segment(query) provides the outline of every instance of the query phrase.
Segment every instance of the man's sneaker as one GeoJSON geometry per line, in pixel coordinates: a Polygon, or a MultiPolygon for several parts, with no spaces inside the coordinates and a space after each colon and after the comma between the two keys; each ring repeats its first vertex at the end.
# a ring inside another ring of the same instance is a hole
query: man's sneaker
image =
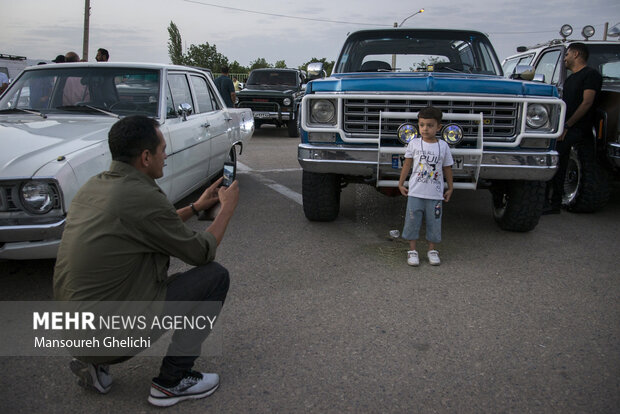
{"type": "Polygon", "coordinates": [[[441,261],[440,262],[439,254],[437,250],[429,250],[427,256],[428,254],[429,263],[434,266],[440,265],[441,261]]]}
{"type": "Polygon", "coordinates": [[[74,358],[70,363],[70,369],[78,378],[78,385],[86,389],[92,390],[104,394],[110,391],[113,379],[109,372],[109,365],[96,365],[80,361],[74,358]]]}
{"type": "Polygon", "coordinates": [[[419,261],[418,252],[415,250],[410,250],[412,251],[408,251],[408,257],[407,261],[408,265],[413,266],[417,266],[419,265],[419,261]]]}
{"type": "Polygon", "coordinates": [[[171,406],[181,401],[189,399],[198,399],[206,397],[212,394],[219,387],[219,376],[215,374],[202,373],[191,370],[177,383],[170,386],[165,386],[161,384],[157,377],[153,379],[148,400],[151,404],[164,407],[171,406]]]}

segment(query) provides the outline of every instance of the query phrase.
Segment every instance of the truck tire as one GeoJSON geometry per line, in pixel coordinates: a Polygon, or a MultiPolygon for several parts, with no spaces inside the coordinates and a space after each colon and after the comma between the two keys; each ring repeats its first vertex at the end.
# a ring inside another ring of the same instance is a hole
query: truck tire
{"type": "Polygon", "coordinates": [[[610,191],[607,173],[597,161],[596,157],[592,148],[586,145],[580,144],[572,147],[569,157],[564,184],[564,191],[563,204],[568,211],[579,213],[591,213],[599,210],[605,206],[609,198],[610,191]]]}
{"type": "Polygon", "coordinates": [[[303,171],[302,186],[303,207],[306,218],[311,221],[334,221],[338,215],[340,204],[340,195],[341,189],[339,176],[332,174],[325,174],[303,171]]]}
{"type": "Polygon", "coordinates": [[[298,127],[297,122],[296,120],[289,120],[288,123],[288,136],[291,137],[299,137],[299,131],[298,127]]]}
{"type": "Polygon", "coordinates": [[[507,182],[495,183],[491,190],[493,197],[493,201],[494,219],[501,229],[509,231],[522,232],[532,231],[537,225],[543,210],[546,183],[541,181],[505,181],[507,182]]]}

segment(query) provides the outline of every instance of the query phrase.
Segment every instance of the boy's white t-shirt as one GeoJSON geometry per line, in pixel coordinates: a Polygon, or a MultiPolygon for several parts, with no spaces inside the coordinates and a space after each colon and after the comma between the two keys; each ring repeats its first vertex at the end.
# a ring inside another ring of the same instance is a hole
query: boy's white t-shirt
{"type": "Polygon", "coordinates": [[[423,142],[422,138],[417,138],[410,141],[405,152],[405,158],[413,158],[413,166],[409,184],[408,195],[426,199],[441,200],[445,197],[443,195],[444,184],[443,167],[453,165],[453,159],[448,144],[440,138],[437,143],[431,143],[423,142]]]}

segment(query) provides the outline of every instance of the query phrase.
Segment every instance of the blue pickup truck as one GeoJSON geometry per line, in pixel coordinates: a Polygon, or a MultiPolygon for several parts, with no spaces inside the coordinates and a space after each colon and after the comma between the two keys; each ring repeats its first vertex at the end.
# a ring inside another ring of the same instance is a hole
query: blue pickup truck
{"type": "MultiPolygon", "coordinates": [[[[312,221],[333,221],[339,214],[341,188],[350,183],[369,184],[386,193],[395,193],[402,164],[406,141],[401,131],[415,131],[418,111],[429,104],[440,108],[444,113],[443,130],[438,134],[449,143],[455,161],[453,172],[456,189],[491,189],[495,220],[502,229],[513,231],[530,231],[536,226],[542,213],[546,182],[554,175],[559,160],[553,146],[564,124],[565,106],[554,86],[525,80],[531,74],[526,70],[518,74],[521,79],[506,79],[491,43],[485,35],[477,31],[426,29],[360,30],[348,36],[330,77],[314,80],[307,85],[300,112],[301,143],[298,148],[298,160],[303,169],[303,206],[306,217],[312,221]]],[[[308,66],[308,76],[319,78],[324,71],[320,62],[308,66]]]]}

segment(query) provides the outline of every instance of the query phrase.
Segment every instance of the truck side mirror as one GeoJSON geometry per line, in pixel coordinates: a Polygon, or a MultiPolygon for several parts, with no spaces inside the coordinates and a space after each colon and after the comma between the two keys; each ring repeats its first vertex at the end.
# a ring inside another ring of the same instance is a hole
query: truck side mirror
{"type": "Polygon", "coordinates": [[[534,80],[535,74],[535,69],[533,66],[525,65],[517,65],[513,72],[510,76],[511,79],[519,79],[529,81],[534,80]]]}
{"type": "Polygon", "coordinates": [[[308,81],[320,78],[324,78],[326,75],[323,65],[323,63],[319,62],[312,62],[314,63],[310,63],[307,67],[308,77],[308,81]]]}

